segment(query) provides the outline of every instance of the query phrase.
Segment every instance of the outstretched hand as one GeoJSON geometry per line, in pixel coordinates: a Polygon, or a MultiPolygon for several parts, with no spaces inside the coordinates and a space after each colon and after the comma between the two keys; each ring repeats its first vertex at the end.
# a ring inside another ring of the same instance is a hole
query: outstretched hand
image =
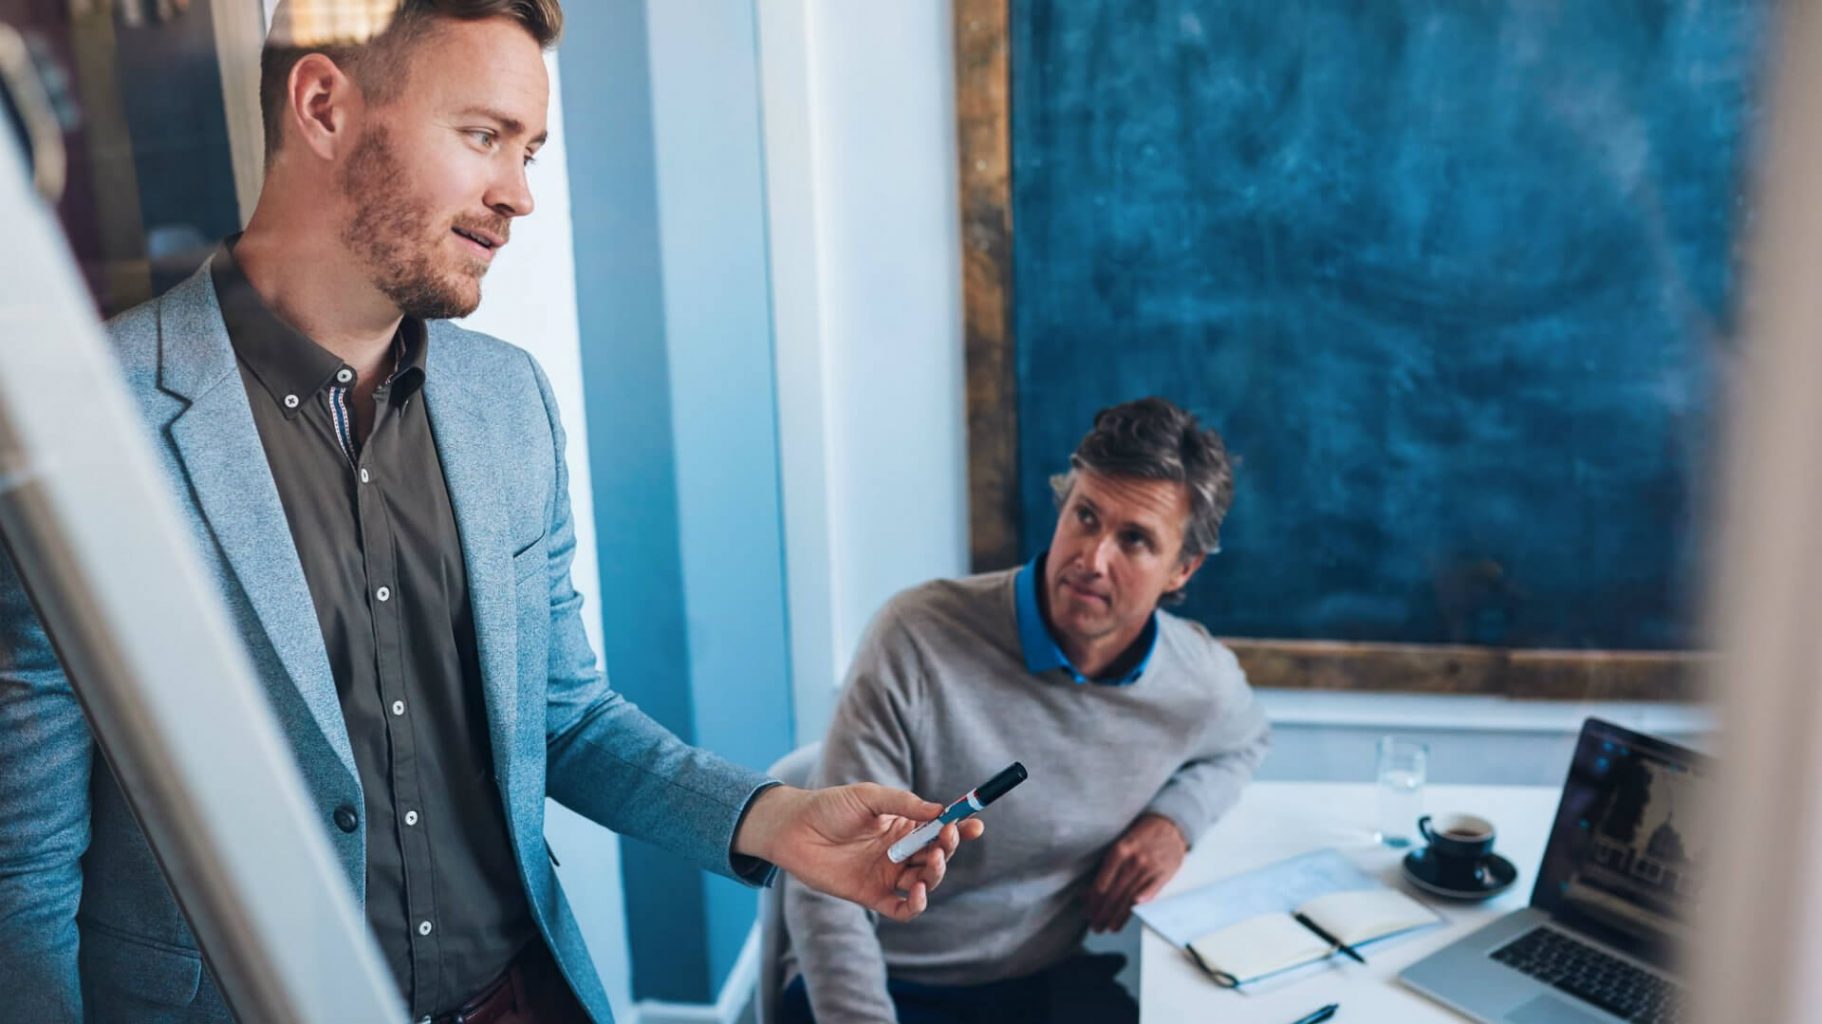
{"type": "Polygon", "coordinates": [[[962,840],[979,838],[985,828],[977,818],[945,826],[934,841],[902,864],[892,864],[886,850],[901,837],[941,814],[943,807],[900,790],[867,783],[811,790],[777,786],[763,792],[751,807],[735,839],[735,852],[766,859],[813,889],[860,904],[896,921],[908,921],[925,910],[929,892],[942,882],[948,860],[962,840]]]}

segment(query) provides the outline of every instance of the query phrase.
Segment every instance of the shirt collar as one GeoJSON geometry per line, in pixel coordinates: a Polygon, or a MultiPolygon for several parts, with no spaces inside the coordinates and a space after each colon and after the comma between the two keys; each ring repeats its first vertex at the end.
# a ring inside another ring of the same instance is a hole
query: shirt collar
{"type": "MultiPolygon", "coordinates": [[[[290,418],[300,411],[304,400],[326,387],[351,385],[354,369],[281,318],[256,291],[233,256],[233,247],[240,237],[237,233],[220,244],[211,263],[211,274],[225,326],[235,353],[290,418]]],[[[394,393],[402,396],[422,383],[429,334],[423,322],[406,316],[394,338],[393,368],[387,381],[394,393]]]]}
{"type": "Polygon", "coordinates": [[[1020,645],[1027,669],[1036,676],[1059,669],[1066,671],[1075,683],[1126,686],[1138,681],[1147,667],[1155,649],[1158,632],[1158,618],[1155,610],[1137,638],[1115,661],[1113,667],[1119,674],[1104,678],[1091,680],[1075,668],[1057,642],[1044,615],[1038,591],[1043,579],[1046,552],[1041,552],[1020,569],[1015,578],[1015,602],[1020,645]]]}

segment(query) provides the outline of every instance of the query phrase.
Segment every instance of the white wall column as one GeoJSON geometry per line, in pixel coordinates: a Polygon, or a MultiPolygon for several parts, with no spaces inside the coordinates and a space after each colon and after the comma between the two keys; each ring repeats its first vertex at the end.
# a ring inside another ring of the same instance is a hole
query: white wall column
{"type": "Polygon", "coordinates": [[[798,742],[821,737],[837,685],[869,619],[892,593],[920,581],[967,572],[966,436],[951,12],[949,3],[858,4],[821,0],[765,0],[758,5],[773,302],[798,742]]]}

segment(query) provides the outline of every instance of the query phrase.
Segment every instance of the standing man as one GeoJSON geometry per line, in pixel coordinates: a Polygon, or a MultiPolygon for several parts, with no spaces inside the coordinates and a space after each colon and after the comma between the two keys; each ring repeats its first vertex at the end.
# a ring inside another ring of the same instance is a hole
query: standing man
{"type": "MultiPolygon", "coordinates": [[[[586,642],[570,574],[574,545],[562,432],[547,379],[524,351],[446,323],[477,308],[482,276],[532,202],[524,169],[544,142],[548,88],[543,52],[561,32],[557,0],[404,0],[381,33],[359,44],[307,37],[312,25],[345,24],[350,5],[295,3],[276,12],[260,82],[269,158],[263,193],[246,231],[180,287],[115,319],[108,328],[183,511],[281,722],[326,829],[414,1019],[471,1023],[609,1021],[609,1007],[542,841],[546,795],[619,832],[657,842],[707,869],[764,885],[778,866],[812,886],[901,920],[920,913],[961,836],[953,829],[915,864],[890,865],[886,846],[941,807],[877,785],[792,790],[682,743],[609,689],[586,642]]],[[[9,1022],[224,1022],[229,1013],[116,782],[100,767],[78,703],[9,565],[0,557],[0,1014],[9,1022]]]]}
{"type": "Polygon", "coordinates": [[[963,794],[1015,759],[1028,766],[1030,780],[991,808],[994,826],[919,920],[870,922],[863,910],[786,882],[786,924],[802,975],[784,991],[786,1022],[941,1024],[1108,1024],[1137,1021],[1137,1006],[1114,981],[1120,958],[1087,956],[1080,947],[1086,930],[1117,930],[1175,874],[1192,842],[1232,806],[1268,748],[1268,727],[1234,655],[1196,623],[1164,612],[1219,543],[1219,528],[1232,500],[1233,476],[1221,438],[1170,402],[1154,397],[1101,411],[1054,486],[1060,512],[1049,547],[1022,568],[915,587],[894,597],[874,620],[857,655],[813,778],[820,784],[868,778],[936,794],[963,794]]]}

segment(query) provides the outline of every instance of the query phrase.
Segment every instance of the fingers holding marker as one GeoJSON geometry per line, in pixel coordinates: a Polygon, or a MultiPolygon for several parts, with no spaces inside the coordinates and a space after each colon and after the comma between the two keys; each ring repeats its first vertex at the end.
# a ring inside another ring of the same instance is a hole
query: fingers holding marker
{"type": "Polygon", "coordinates": [[[855,790],[869,810],[876,814],[890,814],[913,820],[925,820],[941,814],[943,810],[942,806],[905,791],[872,783],[856,783],[855,790]]]}
{"type": "Polygon", "coordinates": [[[902,867],[893,884],[893,892],[875,902],[873,910],[898,922],[908,921],[926,910],[929,893],[945,879],[948,859],[964,840],[974,840],[984,833],[984,824],[971,817],[1026,779],[1027,773],[1022,764],[1015,762],[987,782],[943,809],[908,794],[893,793],[891,799],[868,791],[868,803],[880,812],[909,817],[928,816],[933,808],[937,813],[895,842],[888,851],[888,860],[902,867]]]}
{"type": "Polygon", "coordinates": [[[913,882],[902,897],[896,895],[887,897],[877,902],[872,909],[898,922],[908,921],[922,913],[927,907],[927,888],[922,881],[913,882]]]}
{"type": "MultiPolygon", "coordinates": [[[[951,825],[969,818],[1024,781],[1029,776],[1021,763],[1015,762],[987,782],[957,800],[942,811],[940,815],[920,826],[892,845],[888,853],[889,859],[895,863],[903,863],[938,837],[951,825]]],[[[959,828],[956,834],[959,843],[959,828]]]]}

